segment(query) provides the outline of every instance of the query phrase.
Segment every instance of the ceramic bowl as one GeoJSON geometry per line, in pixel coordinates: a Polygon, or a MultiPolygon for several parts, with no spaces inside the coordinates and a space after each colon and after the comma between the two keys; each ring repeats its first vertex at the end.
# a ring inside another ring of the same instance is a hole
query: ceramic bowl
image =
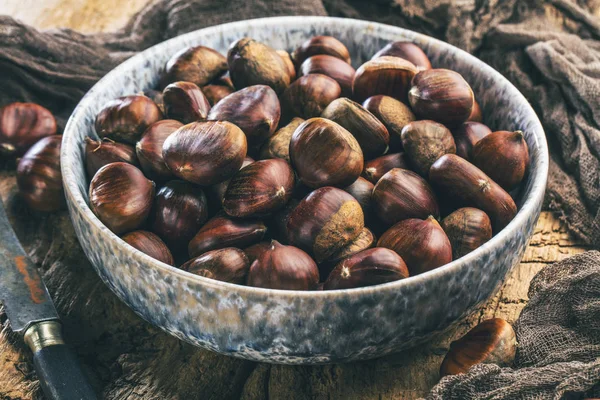
{"type": "Polygon", "coordinates": [[[372,358],[405,349],[427,340],[468,314],[497,291],[511,269],[520,261],[540,212],[548,170],[547,146],[542,126],[530,105],[514,86],[496,71],[476,58],[444,42],[397,27],[357,20],[322,17],[277,17],[244,21],[211,27],[180,36],[157,45],[131,58],[110,72],[89,91],[76,108],[65,129],[61,157],[63,178],[69,210],[79,241],[97,273],[118,297],[148,322],[189,343],[221,353],[252,360],[288,364],[307,364],[341,362],[372,358]],[[513,221],[487,243],[466,256],[438,269],[404,280],[367,288],[333,291],[309,292],[272,290],[234,285],[193,275],[157,261],[125,244],[98,220],[88,207],[88,187],[84,165],[84,137],[96,137],[94,122],[96,114],[107,101],[155,87],[161,70],[170,56],[185,47],[201,44],[214,48],[225,54],[230,43],[246,35],[280,49],[291,50],[313,35],[333,35],[348,46],[356,68],[391,40],[408,40],[414,42],[428,54],[434,66],[453,69],[462,74],[471,85],[482,108],[486,123],[493,129],[524,130],[531,157],[529,173],[516,199],[519,210],[513,221]]]}

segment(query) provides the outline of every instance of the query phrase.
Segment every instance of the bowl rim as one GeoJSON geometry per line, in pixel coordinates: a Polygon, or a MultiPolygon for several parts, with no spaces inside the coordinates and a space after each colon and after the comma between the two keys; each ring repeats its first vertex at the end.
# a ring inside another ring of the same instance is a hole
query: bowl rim
{"type": "Polygon", "coordinates": [[[512,235],[524,225],[529,216],[536,213],[537,206],[543,199],[545,191],[549,165],[548,147],[542,124],[528,101],[512,83],[492,67],[465,51],[435,38],[396,26],[357,19],[320,16],[279,16],[244,20],[212,26],[186,33],[156,44],[138,53],[112,69],[93,86],[78,103],[65,126],[60,157],[63,183],[66,197],[71,206],[76,208],[88,224],[107,234],[109,240],[116,241],[117,245],[127,250],[128,256],[136,258],[140,263],[206,287],[211,289],[233,291],[240,295],[254,294],[270,297],[284,297],[290,300],[298,298],[314,297],[330,299],[348,296],[360,296],[383,291],[395,291],[403,287],[419,285],[430,279],[440,279],[467,265],[473,260],[492,250],[499,247],[512,235]],[[325,21],[355,24],[367,31],[377,28],[384,29],[392,29],[399,35],[411,36],[415,39],[425,40],[435,45],[448,48],[481,70],[483,74],[506,84],[511,94],[519,98],[535,123],[539,124],[539,129],[531,132],[540,148],[536,175],[530,174],[532,191],[529,197],[525,199],[513,220],[497,234],[481,246],[468,254],[445,265],[424,273],[404,279],[383,284],[366,287],[347,289],[308,291],[273,289],[246,286],[216,280],[196,275],[159,261],[132,247],[111,231],[97,218],[80,192],[75,177],[66,166],[80,164],[84,168],[84,161],[69,157],[70,147],[81,145],[71,138],[70,132],[75,130],[75,120],[85,119],[84,110],[92,102],[95,92],[101,90],[104,85],[120,74],[121,70],[141,63],[145,52],[189,39],[193,41],[200,32],[207,34],[216,33],[225,29],[235,30],[249,25],[258,28],[275,25],[285,26],[291,23],[308,25],[325,21]]]}

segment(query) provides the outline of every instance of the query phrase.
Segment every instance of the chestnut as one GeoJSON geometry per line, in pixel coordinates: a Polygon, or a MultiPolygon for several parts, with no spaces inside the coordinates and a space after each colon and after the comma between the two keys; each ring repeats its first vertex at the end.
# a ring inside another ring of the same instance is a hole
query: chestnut
{"type": "Polygon", "coordinates": [[[374,188],[372,196],[372,201],[374,209],[380,220],[385,225],[390,226],[402,220],[413,218],[427,218],[430,214],[437,218],[439,215],[439,209],[435,194],[429,184],[422,177],[411,171],[399,168],[394,168],[386,173],[377,183],[374,188]]]}
{"type": "Polygon", "coordinates": [[[272,136],[267,139],[261,148],[259,155],[259,159],[264,159],[279,158],[284,159],[288,162],[290,162],[289,151],[289,145],[293,134],[297,127],[305,121],[301,118],[293,118],[289,123],[281,128],[272,136]]]}
{"type": "Polygon", "coordinates": [[[445,154],[454,154],[456,151],[456,146],[451,132],[442,124],[429,120],[413,121],[406,125],[402,131],[401,136],[403,147],[413,169],[423,177],[427,177],[431,166],[439,157],[445,154]]]}
{"type": "Polygon", "coordinates": [[[335,122],[350,132],[355,137],[361,148],[365,159],[371,159],[381,155],[387,152],[389,143],[389,134],[385,126],[371,113],[359,104],[347,98],[339,98],[330,103],[321,113],[321,117],[335,122]]]}
{"type": "Polygon", "coordinates": [[[455,342],[451,343],[450,348],[443,361],[440,368],[440,376],[454,375],[467,372],[473,366],[480,363],[487,364],[496,364],[501,367],[508,367],[512,365],[516,354],[517,342],[515,333],[511,325],[505,320],[498,318],[494,318],[480,323],[461,338],[455,342]]]}
{"type": "Polygon", "coordinates": [[[138,230],[126,234],[121,237],[121,239],[131,246],[140,251],[157,260],[172,266],[174,265],[174,259],[167,245],[154,233],[142,230],[138,230]]]}
{"type": "Polygon", "coordinates": [[[293,82],[296,78],[296,71],[295,66],[292,60],[290,55],[287,51],[283,50],[276,50],[277,54],[281,57],[286,67],[287,72],[290,77],[290,82],[293,82]]]}
{"type": "Polygon", "coordinates": [[[266,233],[267,229],[263,222],[259,220],[247,219],[235,219],[222,214],[219,214],[212,218],[200,229],[189,243],[188,250],[190,257],[194,257],[212,250],[228,247],[236,247],[243,248],[260,241],[266,233]]]}
{"type": "Polygon", "coordinates": [[[299,76],[305,76],[311,74],[320,74],[325,75],[335,80],[340,85],[341,91],[341,96],[346,97],[352,97],[352,82],[356,71],[350,64],[334,56],[323,54],[308,57],[299,67],[299,76]]]}
{"type": "Polygon", "coordinates": [[[167,118],[179,121],[185,124],[196,121],[205,120],[210,109],[210,104],[204,94],[196,84],[189,82],[177,81],[166,86],[163,92],[163,99],[165,112],[167,118]]]}
{"type": "Polygon", "coordinates": [[[483,210],[490,218],[495,233],[506,226],[514,217],[517,211],[516,205],[509,194],[477,167],[457,155],[447,154],[438,159],[431,167],[429,175],[430,181],[434,187],[459,206],[471,206],[483,210]]]}
{"type": "Polygon", "coordinates": [[[417,275],[434,269],[444,265],[452,261],[452,251],[450,241],[437,221],[432,215],[425,220],[413,218],[400,221],[385,232],[378,241],[377,246],[388,248],[399,254],[406,263],[411,276],[417,275]]]}
{"type": "Polygon", "coordinates": [[[391,170],[395,168],[409,169],[409,164],[407,158],[403,152],[398,153],[388,154],[365,162],[362,176],[375,185],[381,178],[384,175],[391,170]]]}
{"type": "Polygon", "coordinates": [[[42,138],[56,134],[57,128],[56,120],[51,112],[38,104],[15,102],[0,108],[0,155],[7,157],[23,155],[29,148],[42,138]]]}
{"type": "Polygon", "coordinates": [[[271,241],[262,241],[247,247],[243,250],[248,259],[250,265],[263,253],[271,248],[271,241]]]}
{"type": "Polygon", "coordinates": [[[481,139],[473,146],[472,153],[472,162],[485,173],[507,191],[511,190],[518,186],[522,181],[528,167],[529,161],[529,156],[528,147],[522,131],[518,130],[513,132],[507,131],[497,131],[490,134],[481,139]]]}
{"type": "Polygon", "coordinates": [[[276,93],[269,86],[261,85],[254,85],[242,89],[227,96],[217,103],[211,110],[208,115],[208,120],[228,121],[239,127],[245,134],[249,147],[258,147],[268,138],[273,135],[278,125],[281,114],[281,110],[279,100],[276,93]]]}
{"type": "Polygon", "coordinates": [[[335,186],[344,187],[353,183],[359,176],[363,168],[363,153],[358,143],[351,133],[333,121],[322,118],[312,118],[301,124],[295,131],[292,137],[289,150],[291,162],[302,182],[312,188],[327,186],[335,186]]]}
{"type": "Polygon", "coordinates": [[[350,194],[358,201],[362,208],[366,219],[371,210],[371,200],[374,187],[373,183],[362,177],[358,177],[356,181],[343,189],[350,194]]]}
{"type": "Polygon", "coordinates": [[[383,56],[372,60],[368,61],[358,68],[353,80],[353,97],[355,101],[362,102],[373,95],[387,95],[406,102],[411,81],[417,72],[416,66],[409,61],[397,57],[383,56]]]}
{"type": "Polygon", "coordinates": [[[367,228],[364,228],[354,241],[349,244],[341,249],[330,257],[327,261],[329,263],[336,263],[353,255],[375,246],[377,240],[375,236],[372,231],[367,228]]]}
{"type": "Polygon", "coordinates": [[[151,230],[158,235],[168,244],[170,248],[177,251],[186,250],[189,242],[199,230],[206,221],[208,216],[207,200],[203,190],[199,187],[188,182],[178,180],[174,180],[166,183],[158,192],[155,197],[154,202],[153,216],[151,220],[151,230]]]}
{"type": "Polygon", "coordinates": [[[162,114],[165,115],[165,111],[163,97],[163,92],[161,91],[156,90],[152,89],[149,89],[145,91],[144,90],[143,94],[150,99],[155,102],[155,103],[159,108],[162,114]]]}
{"type": "Polygon", "coordinates": [[[298,67],[309,57],[317,55],[329,55],[340,59],[350,65],[350,55],[348,50],[344,44],[337,39],[331,36],[314,36],[301,44],[292,54],[292,58],[298,67]]]}
{"type": "Polygon", "coordinates": [[[299,78],[290,85],[283,93],[281,97],[282,110],[285,122],[294,117],[300,117],[306,119],[320,116],[322,112],[331,102],[339,97],[341,93],[341,87],[336,81],[329,77],[321,74],[310,74],[299,78]]]}
{"type": "Polygon", "coordinates": [[[483,124],[478,122],[467,121],[455,128],[452,132],[456,146],[456,154],[465,159],[471,162],[471,154],[473,146],[480,140],[492,132],[490,128],[483,124]]]}
{"type": "MultiPolygon", "coordinates": [[[[231,179],[227,179],[227,180],[211,186],[207,187],[207,194],[211,207],[215,209],[215,211],[221,208],[224,197],[231,179]]],[[[240,168],[241,169],[256,161],[250,157],[246,156],[240,168]]]]}
{"type": "Polygon", "coordinates": [[[235,217],[253,217],[269,214],[282,208],[291,199],[294,186],[294,172],[287,161],[280,159],[259,160],[243,168],[233,176],[229,184],[223,200],[223,209],[229,215],[235,217]]]}
{"type": "Polygon", "coordinates": [[[457,259],[471,252],[492,238],[492,231],[491,222],[486,213],[478,209],[469,207],[465,207],[454,211],[442,220],[441,225],[449,239],[452,247],[453,259],[457,259]]]}
{"type": "Polygon", "coordinates": [[[20,160],[17,167],[17,182],[19,193],[28,206],[36,211],[49,212],[53,212],[62,208],[65,203],[60,163],[60,152],[62,139],[62,135],[53,135],[42,138],[30,148],[20,160]]]}
{"type": "Polygon", "coordinates": [[[162,119],[163,115],[160,109],[152,100],[145,96],[141,95],[132,95],[118,98],[107,103],[98,114],[95,121],[95,130],[99,137],[106,137],[121,142],[125,142],[130,144],[134,144],[148,127],[157,121],[162,119]]]}
{"type": "Polygon", "coordinates": [[[472,111],[467,121],[480,122],[483,120],[481,107],[480,107],[479,103],[475,100],[474,99],[473,107],[472,111]]]}
{"type": "Polygon", "coordinates": [[[445,69],[432,69],[421,71],[415,75],[409,93],[409,100],[414,113],[422,119],[430,119],[441,123],[445,125],[456,126],[466,121],[471,114],[473,108],[474,98],[473,92],[470,86],[459,73],[445,69]]]}
{"type": "Polygon", "coordinates": [[[225,97],[229,95],[235,91],[232,87],[226,85],[220,84],[212,83],[201,88],[201,89],[208,101],[211,106],[213,106],[225,97]]]}
{"type": "Polygon", "coordinates": [[[265,85],[269,86],[278,94],[288,87],[291,81],[287,65],[280,55],[272,48],[265,44],[261,43],[249,38],[242,38],[231,44],[228,52],[227,59],[230,77],[235,87],[239,89],[254,85],[265,85]]]}
{"type": "Polygon", "coordinates": [[[376,53],[372,58],[373,59],[383,56],[388,56],[399,57],[409,61],[415,65],[420,70],[431,69],[432,67],[430,60],[420,47],[411,42],[405,41],[396,41],[388,44],[376,53]]]}
{"type": "Polygon", "coordinates": [[[407,278],[409,274],[406,264],[400,256],[392,250],[380,247],[376,247],[362,251],[347,258],[339,262],[330,274],[324,284],[323,289],[326,290],[347,289],[377,285],[407,278]]]}
{"type": "Polygon", "coordinates": [[[168,119],[156,122],[147,128],[140,139],[136,144],[135,150],[142,170],[149,177],[156,180],[167,180],[173,177],[173,174],[167,166],[163,157],[163,146],[166,139],[174,132],[184,125],[180,122],[172,119],[168,119]]]}
{"type": "Polygon", "coordinates": [[[240,128],[231,123],[223,121],[208,121],[204,122],[194,122],[183,126],[170,135],[163,144],[163,157],[168,167],[174,175],[182,179],[201,185],[212,185],[226,180],[234,175],[239,169],[246,155],[247,147],[246,137],[240,128]]]}
{"type": "Polygon", "coordinates": [[[231,247],[209,251],[184,263],[180,268],[181,269],[200,276],[226,282],[237,284],[245,284],[249,266],[248,259],[242,250],[231,247]]]}
{"type": "Polygon", "coordinates": [[[289,239],[287,224],[290,215],[300,202],[301,201],[294,198],[292,198],[285,207],[275,213],[270,219],[270,226],[271,232],[273,237],[277,237],[279,241],[285,244],[289,244],[290,240],[289,239]]]}
{"type": "Polygon", "coordinates": [[[163,87],[172,82],[181,81],[191,82],[200,87],[205,85],[227,72],[227,59],[220,53],[210,48],[203,46],[195,46],[183,49],[171,57],[166,64],[164,76],[161,81],[163,87]]]}
{"type": "Polygon", "coordinates": [[[146,221],[152,207],[155,189],[155,184],[146,178],[140,170],[131,164],[120,162],[116,162],[105,166],[98,170],[91,181],[89,189],[89,200],[91,209],[101,222],[117,235],[137,229],[146,221]]]}
{"type": "Polygon", "coordinates": [[[115,162],[126,162],[136,166],[139,165],[135,147],[122,143],[118,143],[106,138],[101,140],[95,140],[89,137],[85,137],[85,151],[86,171],[89,177],[92,178],[98,170],[105,165],[115,162]]]}
{"type": "Polygon", "coordinates": [[[292,244],[314,255],[317,262],[324,261],[357,238],[364,228],[364,215],[359,203],[349,194],[343,190],[332,187],[322,187],[312,192],[299,203],[289,216],[287,224],[289,239],[292,244]]]}
{"type": "Polygon", "coordinates": [[[387,129],[390,137],[390,151],[397,152],[402,150],[401,133],[402,129],[409,123],[416,120],[416,117],[410,108],[400,101],[392,97],[383,95],[376,95],[370,97],[363,102],[363,106],[382,122],[387,129]]]}
{"type": "Polygon", "coordinates": [[[316,290],[319,282],[319,272],[316,264],[310,256],[300,249],[292,246],[281,245],[277,240],[272,240],[270,248],[260,254],[250,267],[247,282],[249,286],[273,289],[296,290],[316,290]]]}

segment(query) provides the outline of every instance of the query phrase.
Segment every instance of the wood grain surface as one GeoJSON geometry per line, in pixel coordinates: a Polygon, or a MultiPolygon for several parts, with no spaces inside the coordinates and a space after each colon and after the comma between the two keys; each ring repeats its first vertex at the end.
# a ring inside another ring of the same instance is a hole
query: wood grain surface
{"type": "MultiPolygon", "coordinates": [[[[154,399],[165,398],[155,393],[168,393],[176,398],[187,399],[193,398],[294,399],[415,399],[425,395],[438,380],[439,365],[450,343],[479,321],[493,317],[501,317],[513,323],[527,302],[528,283],[536,273],[549,264],[585,250],[583,246],[571,237],[552,213],[543,212],[522,262],[513,272],[500,292],[477,312],[428,344],[402,353],[367,362],[315,367],[293,367],[251,363],[196,350],[149,326],[116,302],[119,312],[150,333],[153,343],[161,343],[162,348],[146,346],[125,335],[121,339],[125,349],[110,350],[123,353],[116,356],[121,374],[126,374],[127,366],[147,357],[147,351],[153,351],[149,361],[135,364],[136,370],[125,379],[119,376],[119,371],[96,370],[96,359],[86,361],[86,366],[105,381],[111,382],[105,390],[105,398],[124,399],[154,399]],[[197,382],[185,382],[186,370],[190,376],[199,377],[197,382]],[[173,364],[155,363],[153,359],[169,361],[173,364]],[[172,394],[178,388],[188,388],[183,392],[172,394]]],[[[0,0],[0,14],[8,14],[41,29],[64,27],[75,29],[86,33],[115,30],[123,26],[133,14],[150,0],[0,0]]],[[[0,341],[0,394],[7,399],[30,399],[36,391],[35,379],[27,368],[27,357],[18,343],[7,344],[8,333],[5,326],[0,341]]],[[[0,173],[0,192],[5,200],[8,192],[14,190],[14,173],[0,173]]]]}

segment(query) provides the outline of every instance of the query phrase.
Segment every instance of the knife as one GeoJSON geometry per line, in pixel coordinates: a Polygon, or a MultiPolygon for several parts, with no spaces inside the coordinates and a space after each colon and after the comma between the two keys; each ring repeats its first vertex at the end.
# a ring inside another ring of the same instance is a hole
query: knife
{"type": "Polygon", "coordinates": [[[0,299],[3,303],[13,331],[24,335],[24,340],[33,353],[34,366],[43,391],[49,400],[93,400],[97,398],[81,369],[75,357],[62,338],[61,323],[51,298],[34,264],[25,252],[17,238],[9,222],[1,200],[0,201],[0,299]]]}

